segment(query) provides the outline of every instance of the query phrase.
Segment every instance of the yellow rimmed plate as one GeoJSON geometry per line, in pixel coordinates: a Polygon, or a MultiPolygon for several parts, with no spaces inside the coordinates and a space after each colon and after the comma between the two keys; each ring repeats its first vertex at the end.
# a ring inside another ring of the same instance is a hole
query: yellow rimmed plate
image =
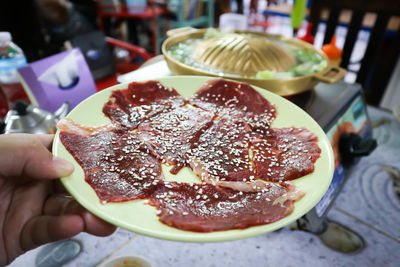
{"type": "MultiPolygon", "coordinates": [[[[140,234],[162,239],[190,242],[214,242],[241,239],[263,234],[279,229],[293,222],[305,214],[315,206],[325,193],[331,182],[334,169],[334,159],[330,141],[317,123],[304,111],[286,99],[263,89],[252,86],[270,102],[276,105],[277,117],[271,127],[302,127],[306,128],[318,136],[318,144],[321,149],[321,154],[315,165],[315,169],[313,173],[293,181],[294,184],[305,192],[305,196],[295,203],[293,212],[288,216],[274,223],[250,227],[243,230],[232,230],[203,233],[179,230],[161,223],[158,219],[155,208],[149,205],[147,200],[138,200],[119,203],[112,203],[102,204],[94,191],[84,179],[84,171],[62,144],[59,138],[59,130],[56,134],[53,145],[53,154],[74,163],[75,169],[72,175],[61,179],[62,183],[73,197],[84,207],[95,215],[112,224],[140,234]]],[[[113,90],[127,88],[127,84],[121,84],[109,88],[95,94],[83,101],[68,114],[68,118],[86,126],[95,126],[111,122],[108,118],[104,116],[102,109],[113,90]]],[[[197,76],[173,76],[158,79],[163,85],[172,87],[184,97],[190,97],[209,79],[216,78],[197,76]]],[[[175,177],[168,172],[168,167],[163,166],[163,173],[167,180],[172,180],[189,182],[200,181],[189,168],[184,168],[175,177]]]]}

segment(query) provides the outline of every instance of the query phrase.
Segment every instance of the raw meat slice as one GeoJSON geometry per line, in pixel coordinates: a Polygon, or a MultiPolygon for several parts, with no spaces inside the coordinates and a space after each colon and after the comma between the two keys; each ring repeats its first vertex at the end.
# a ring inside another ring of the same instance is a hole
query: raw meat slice
{"type": "Polygon", "coordinates": [[[318,138],[311,132],[303,128],[270,128],[270,134],[261,138],[253,139],[251,148],[253,155],[253,159],[257,176],[267,181],[271,181],[292,180],[306,175],[314,171],[314,164],[319,157],[321,150],[317,145],[318,138]]]}
{"type": "Polygon", "coordinates": [[[117,202],[147,198],[162,180],[161,167],[159,161],[149,153],[145,145],[137,138],[135,134],[129,132],[124,129],[115,129],[111,131],[97,132],[93,134],[85,135],[64,131],[60,133],[60,140],[77,161],[84,171],[85,175],[85,179],[95,191],[99,198],[103,203],[108,202],[117,202]]]}
{"type": "Polygon", "coordinates": [[[242,229],[256,225],[271,223],[283,218],[292,212],[293,208],[293,202],[303,195],[299,192],[296,198],[294,193],[289,199],[288,195],[293,189],[292,185],[282,186],[272,183],[267,184],[262,190],[254,192],[246,192],[231,190],[233,189],[207,184],[193,184],[170,182],[166,182],[165,187],[160,187],[151,197],[151,204],[159,209],[158,213],[160,221],[170,226],[185,230],[203,232],[207,232],[234,229],[242,229]]]}
{"type": "Polygon", "coordinates": [[[197,91],[194,96],[189,99],[189,102],[194,105],[203,109],[216,113],[219,117],[234,118],[234,117],[242,119],[246,121],[254,131],[264,134],[268,133],[269,126],[276,116],[276,111],[274,106],[248,84],[220,79],[215,79],[208,82],[197,91]]]}
{"type": "Polygon", "coordinates": [[[201,180],[206,183],[215,183],[221,180],[234,181],[249,181],[255,178],[252,165],[250,161],[249,150],[249,143],[251,131],[248,125],[244,122],[236,120],[221,119],[214,121],[213,125],[205,131],[187,154],[189,164],[192,169],[201,180]]]}
{"type": "Polygon", "coordinates": [[[178,107],[167,112],[163,112],[147,120],[139,125],[137,134],[139,138],[149,145],[149,148],[152,153],[164,163],[175,166],[171,171],[171,173],[176,174],[181,168],[185,166],[187,161],[186,158],[188,151],[194,143],[196,143],[200,135],[212,124],[213,114],[203,110],[187,105],[186,106],[178,107]]]}
{"type": "Polygon", "coordinates": [[[69,118],[63,118],[57,123],[57,127],[60,131],[74,133],[79,135],[86,136],[93,134],[100,133],[106,131],[111,131],[117,128],[115,124],[106,124],[98,126],[84,126],[76,122],[69,118]]]}
{"type": "Polygon", "coordinates": [[[143,83],[136,82],[130,83],[127,89],[114,90],[111,95],[108,102],[103,106],[103,113],[110,118],[112,122],[120,124],[133,129],[145,119],[153,116],[163,111],[171,109],[177,106],[181,106],[185,104],[185,99],[181,96],[172,88],[164,86],[159,81],[148,81],[143,83]]]}

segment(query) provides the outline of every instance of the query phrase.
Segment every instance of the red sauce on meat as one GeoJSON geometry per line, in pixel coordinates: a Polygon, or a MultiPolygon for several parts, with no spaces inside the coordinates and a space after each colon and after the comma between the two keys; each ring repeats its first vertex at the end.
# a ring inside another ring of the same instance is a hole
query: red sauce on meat
{"type": "Polygon", "coordinates": [[[99,127],[87,129],[75,123],[70,127],[65,127],[60,136],[61,141],[82,167],[85,173],[85,179],[93,188],[102,202],[117,202],[138,199],[150,199],[150,204],[156,207],[161,221],[166,224],[184,230],[206,232],[231,229],[242,229],[250,226],[274,222],[290,214],[293,208],[293,202],[302,196],[290,186],[282,182],[304,176],[313,171],[315,162],[321,151],[317,144],[317,137],[306,129],[288,128],[269,128],[276,115],[275,107],[250,86],[246,84],[216,79],[205,84],[194,96],[187,100],[180,96],[174,89],[165,87],[156,81],[130,84],[127,89],[113,91],[108,102],[103,106],[103,112],[111,119],[113,127],[105,127],[102,132],[99,127]],[[164,181],[161,170],[161,162],[173,166],[172,173],[176,173],[184,166],[189,166],[204,184],[194,184],[164,181]],[[279,184],[262,182],[258,179],[269,181],[280,182],[279,184]],[[78,132],[80,126],[84,130],[78,132]]]}

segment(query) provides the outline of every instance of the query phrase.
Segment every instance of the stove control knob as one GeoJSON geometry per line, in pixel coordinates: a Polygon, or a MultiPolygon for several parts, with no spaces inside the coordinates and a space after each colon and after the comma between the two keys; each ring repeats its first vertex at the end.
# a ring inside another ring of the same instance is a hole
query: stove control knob
{"type": "Polygon", "coordinates": [[[370,154],[376,147],[377,143],[375,139],[366,138],[362,138],[356,134],[352,133],[348,134],[341,134],[339,142],[339,151],[341,156],[342,162],[346,167],[354,163],[356,159],[362,156],[366,156],[370,154]]]}

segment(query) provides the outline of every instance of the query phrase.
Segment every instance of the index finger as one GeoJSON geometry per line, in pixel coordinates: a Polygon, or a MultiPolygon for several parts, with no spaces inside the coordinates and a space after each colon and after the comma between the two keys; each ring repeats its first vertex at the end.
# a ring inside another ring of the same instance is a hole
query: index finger
{"type": "Polygon", "coordinates": [[[74,168],[72,164],[62,159],[53,156],[48,149],[52,142],[52,135],[16,134],[9,134],[7,135],[0,135],[0,174],[3,178],[14,177],[26,177],[36,179],[52,179],[70,175],[74,168]]]}
{"type": "Polygon", "coordinates": [[[54,136],[54,134],[37,134],[36,136],[39,141],[40,142],[42,143],[44,147],[46,147],[50,152],[52,147],[54,136]]]}

